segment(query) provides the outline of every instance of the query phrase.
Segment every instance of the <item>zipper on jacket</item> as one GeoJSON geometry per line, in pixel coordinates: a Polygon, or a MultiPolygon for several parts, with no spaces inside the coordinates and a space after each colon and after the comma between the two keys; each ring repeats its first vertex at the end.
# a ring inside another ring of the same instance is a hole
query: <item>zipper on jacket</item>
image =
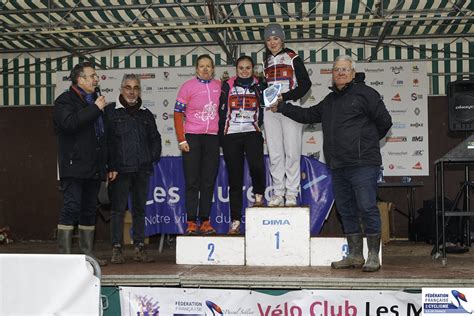
{"type": "Polygon", "coordinates": [[[276,72],[277,69],[276,64],[276,57],[272,55],[274,67],[274,84],[276,81],[276,77],[277,79],[276,72]]]}
{"type": "MultiPolygon", "coordinates": [[[[205,83],[207,89],[208,95],[209,105],[212,106],[212,103],[210,93],[209,87],[210,81],[209,83],[205,83]]],[[[207,134],[208,133],[210,117],[210,113],[208,113],[208,117],[207,121],[205,134],[207,134]]]]}
{"type": "Polygon", "coordinates": [[[361,159],[361,138],[359,135],[358,140],[358,150],[359,162],[361,159]]]}

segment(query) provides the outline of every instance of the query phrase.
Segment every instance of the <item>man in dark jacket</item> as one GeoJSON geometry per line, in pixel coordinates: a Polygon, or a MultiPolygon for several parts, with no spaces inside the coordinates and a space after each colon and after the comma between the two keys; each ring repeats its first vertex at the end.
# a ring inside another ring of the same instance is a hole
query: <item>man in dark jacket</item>
{"type": "Polygon", "coordinates": [[[323,149],[327,163],[332,170],[333,188],[337,210],[341,217],[349,249],[349,255],[341,261],[331,263],[332,268],[361,268],[367,272],[380,270],[379,256],[381,225],[380,214],[376,204],[377,188],[377,180],[382,162],[379,142],[387,133],[391,127],[392,121],[379,93],[364,83],[365,76],[362,72],[356,74],[354,61],[348,56],[338,56],[333,64],[332,75],[333,84],[332,91],[318,104],[309,108],[296,107],[286,103],[281,103],[272,107],[272,111],[278,111],[290,118],[302,123],[322,123],[323,136],[324,140],[323,149]],[[363,256],[363,231],[367,237],[369,252],[367,262],[363,256]]]}
{"type": "MultiPolygon", "coordinates": [[[[64,205],[60,215],[57,235],[60,253],[70,254],[74,225],[79,224],[79,245],[82,253],[92,256],[96,216],[97,198],[101,182],[106,179],[106,146],[103,115],[106,104],[105,97],[96,93],[99,79],[92,64],[86,62],[77,65],[72,69],[70,77],[72,84],[69,90],[63,93],[54,102],[54,119],[55,131],[58,136],[58,165],[64,205]]],[[[99,264],[105,264],[105,261],[99,260],[99,264]]]]}
{"type": "Polygon", "coordinates": [[[140,262],[149,262],[153,261],[147,254],[144,244],[145,218],[145,208],[150,176],[153,171],[153,163],[159,160],[161,153],[161,137],[157,129],[154,116],[148,109],[142,108],[142,101],[140,97],[140,78],[134,74],[125,74],[122,80],[120,93],[115,103],[110,106],[114,108],[109,117],[108,132],[108,149],[109,153],[108,176],[110,183],[110,198],[112,206],[111,231],[112,247],[112,263],[125,263],[122,251],[123,237],[124,213],[126,208],[129,192],[131,196],[131,207],[133,222],[133,241],[135,248],[134,260],[140,262]]]}

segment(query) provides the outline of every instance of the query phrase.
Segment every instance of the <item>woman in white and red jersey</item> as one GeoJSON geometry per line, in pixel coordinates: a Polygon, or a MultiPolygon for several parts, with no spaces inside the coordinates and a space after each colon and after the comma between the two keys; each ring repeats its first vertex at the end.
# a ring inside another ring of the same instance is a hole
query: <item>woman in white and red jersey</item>
{"type": "Polygon", "coordinates": [[[187,214],[187,224],[186,235],[194,235],[200,233],[205,235],[216,234],[209,220],[214,187],[219,164],[218,109],[219,99],[221,92],[221,82],[213,79],[214,73],[214,63],[210,55],[202,55],[197,58],[196,65],[196,77],[185,82],[181,87],[177,96],[174,112],[174,123],[180,149],[182,153],[185,181],[185,202],[187,214]],[[198,228],[197,219],[199,219],[201,224],[198,228]]]}
{"type": "MultiPolygon", "coordinates": [[[[298,206],[297,198],[300,184],[300,161],[301,157],[303,125],[284,116],[280,113],[275,113],[265,110],[264,121],[265,136],[270,160],[270,169],[273,185],[273,194],[267,206],[298,206]]],[[[277,102],[287,102],[300,107],[300,100],[311,87],[311,81],[302,59],[292,50],[284,47],[285,36],[282,27],[278,24],[268,24],[264,31],[266,50],[266,57],[264,63],[264,71],[268,86],[282,84],[281,93],[277,102]]]]}
{"type": "Polygon", "coordinates": [[[253,75],[254,62],[250,56],[242,56],[236,60],[236,75],[223,83],[219,111],[219,132],[221,136],[221,143],[226,164],[229,182],[230,213],[232,221],[228,233],[232,235],[239,234],[242,214],[243,198],[244,163],[246,159],[251,178],[255,202],[254,207],[263,206],[263,197],[265,189],[265,173],[263,143],[263,138],[260,128],[263,123],[263,112],[261,106],[261,97],[264,87],[257,77],[253,75]]]}

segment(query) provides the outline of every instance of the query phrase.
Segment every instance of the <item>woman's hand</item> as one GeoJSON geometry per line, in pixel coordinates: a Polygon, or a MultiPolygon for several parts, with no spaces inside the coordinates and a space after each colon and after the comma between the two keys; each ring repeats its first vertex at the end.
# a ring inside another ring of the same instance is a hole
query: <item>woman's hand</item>
{"type": "Polygon", "coordinates": [[[276,113],[278,110],[279,105],[284,102],[283,99],[282,95],[280,94],[277,99],[274,103],[270,105],[269,109],[274,113],[276,113]]]}
{"type": "Polygon", "coordinates": [[[179,149],[183,152],[189,152],[190,150],[188,143],[186,141],[179,144],[179,149]]]}
{"type": "Polygon", "coordinates": [[[276,102],[272,104],[269,109],[274,113],[276,113],[278,110],[278,104],[280,103],[276,102]]]}

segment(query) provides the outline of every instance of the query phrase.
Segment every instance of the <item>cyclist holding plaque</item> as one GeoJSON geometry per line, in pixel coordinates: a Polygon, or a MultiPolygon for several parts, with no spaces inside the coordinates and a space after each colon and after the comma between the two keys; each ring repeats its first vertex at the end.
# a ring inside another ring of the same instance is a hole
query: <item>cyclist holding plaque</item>
{"type": "Polygon", "coordinates": [[[263,109],[261,105],[261,99],[264,86],[253,74],[254,62],[250,56],[241,56],[236,63],[236,75],[223,83],[220,100],[219,115],[219,131],[229,179],[230,216],[232,220],[229,231],[230,236],[239,234],[242,214],[243,200],[244,164],[246,158],[251,178],[255,202],[252,206],[257,207],[263,206],[263,197],[265,189],[265,174],[263,140],[260,128],[263,123],[263,109]]]}
{"type": "MultiPolygon", "coordinates": [[[[298,206],[297,198],[300,184],[300,161],[301,157],[303,125],[279,113],[274,113],[270,111],[265,111],[264,122],[265,135],[270,161],[270,169],[273,185],[273,194],[267,206],[298,206]]],[[[268,106],[270,102],[275,103],[275,94],[277,95],[276,102],[286,102],[300,107],[300,100],[311,87],[311,81],[302,59],[292,50],[284,47],[285,36],[282,27],[278,24],[268,24],[264,31],[266,51],[266,57],[264,63],[264,73],[270,90],[265,91],[265,102],[268,106]]]]}

